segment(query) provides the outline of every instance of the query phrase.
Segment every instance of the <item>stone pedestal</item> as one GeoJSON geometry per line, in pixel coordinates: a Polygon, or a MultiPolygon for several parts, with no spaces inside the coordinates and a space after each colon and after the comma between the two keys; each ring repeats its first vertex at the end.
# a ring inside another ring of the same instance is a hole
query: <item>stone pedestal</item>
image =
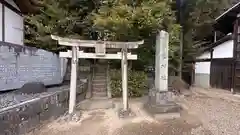
{"type": "Polygon", "coordinates": [[[125,110],[122,108],[121,107],[118,111],[118,117],[121,118],[131,118],[135,116],[137,115],[135,113],[130,110],[132,109],[128,108],[129,109],[125,110]]]}
{"type": "Polygon", "coordinates": [[[168,91],[158,91],[155,89],[151,89],[149,93],[149,97],[148,101],[145,105],[145,109],[152,115],[156,118],[173,118],[180,117],[180,113],[181,107],[177,104],[174,102],[173,97],[173,93],[168,91]]]}

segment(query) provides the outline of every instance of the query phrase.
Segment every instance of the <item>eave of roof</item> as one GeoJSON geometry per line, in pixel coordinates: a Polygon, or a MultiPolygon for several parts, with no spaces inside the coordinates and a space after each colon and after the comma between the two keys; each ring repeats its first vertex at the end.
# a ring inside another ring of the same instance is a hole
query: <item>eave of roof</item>
{"type": "Polygon", "coordinates": [[[225,16],[230,12],[235,9],[240,7],[240,2],[239,2],[233,6],[219,16],[214,20],[217,21],[224,17],[225,16]]]}
{"type": "Polygon", "coordinates": [[[205,48],[203,52],[211,51],[213,48],[218,46],[227,41],[232,40],[233,40],[233,35],[231,34],[232,35],[228,35],[211,44],[209,45],[207,45],[209,46],[205,48]]]}
{"type": "Polygon", "coordinates": [[[23,14],[34,13],[38,13],[40,10],[41,4],[40,4],[35,0],[14,0],[14,1],[20,9],[23,14]]]}
{"type": "Polygon", "coordinates": [[[240,12],[240,2],[238,2],[238,3],[234,5],[234,6],[230,8],[222,14],[215,19],[216,23],[214,24],[215,30],[218,30],[226,34],[227,34],[231,32],[233,32],[233,24],[237,17],[237,16],[240,12]]]}
{"type": "MultiPolygon", "coordinates": [[[[199,52],[198,55],[199,56],[200,56],[204,53],[206,52],[210,52],[216,47],[220,45],[225,42],[230,41],[228,40],[233,40],[233,35],[231,34],[232,35],[228,35],[213,43],[208,45],[208,47],[201,49],[203,50],[199,52]]],[[[199,61],[208,61],[211,59],[199,59],[195,58],[194,60],[188,60],[184,62],[191,63],[199,61]]]]}

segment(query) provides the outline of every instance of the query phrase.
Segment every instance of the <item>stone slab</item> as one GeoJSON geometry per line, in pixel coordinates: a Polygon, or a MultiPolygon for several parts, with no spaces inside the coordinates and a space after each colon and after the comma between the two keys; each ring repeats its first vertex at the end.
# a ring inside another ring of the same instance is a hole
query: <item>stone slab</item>
{"type": "Polygon", "coordinates": [[[174,102],[168,102],[170,103],[160,104],[155,104],[147,103],[145,104],[145,108],[146,108],[148,112],[153,113],[172,113],[179,112],[181,111],[181,107],[177,104],[174,102]]]}
{"type": "Polygon", "coordinates": [[[155,114],[153,115],[155,119],[160,120],[173,119],[180,118],[181,116],[182,115],[178,112],[176,113],[169,113],[155,114]]]}
{"type": "Polygon", "coordinates": [[[88,110],[103,109],[109,109],[114,108],[115,105],[114,104],[112,100],[108,99],[87,99],[89,100],[85,100],[77,105],[77,109],[84,110],[88,110]]]}

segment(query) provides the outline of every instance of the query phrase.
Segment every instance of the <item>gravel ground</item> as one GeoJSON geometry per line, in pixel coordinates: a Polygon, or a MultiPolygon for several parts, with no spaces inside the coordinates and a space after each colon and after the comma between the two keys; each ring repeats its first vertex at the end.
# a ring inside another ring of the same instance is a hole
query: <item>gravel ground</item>
{"type": "Polygon", "coordinates": [[[198,116],[202,122],[204,126],[212,132],[212,134],[217,135],[240,135],[240,104],[237,102],[233,102],[216,97],[216,98],[211,97],[211,98],[203,94],[195,94],[190,97],[185,98],[186,105],[188,106],[189,110],[198,116]]]}
{"type": "Polygon", "coordinates": [[[120,106],[121,102],[115,101],[116,108],[112,109],[102,109],[90,111],[83,111],[80,121],[76,122],[68,122],[64,121],[64,118],[59,118],[61,119],[47,125],[38,131],[33,132],[28,135],[213,135],[209,131],[204,128],[201,123],[196,117],[185,112],[182,112],[182,117],[177,119],[169,120],[164,120],[158,121],[150,116],[142,107],[143,107],[142,101],[134,101],[130,100],[130,106],[135,115],[136,116],[125,119],[119,119],[117,112],[119,106],[120,106]]]}

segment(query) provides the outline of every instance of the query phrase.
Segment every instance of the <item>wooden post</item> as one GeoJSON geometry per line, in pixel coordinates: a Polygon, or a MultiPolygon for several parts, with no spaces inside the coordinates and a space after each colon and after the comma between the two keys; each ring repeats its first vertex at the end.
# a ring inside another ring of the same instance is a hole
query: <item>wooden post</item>
{"type": "Polygon", "coordinates": [[[218,41],[217,40],[217,33],[218,32],[214,31],[214,42],[218,41]]]}
{"type": "Polygon", "coordinates": [[[77,69],[78,61],[77,50],[78,50],[76,46],[73,46],[72,49],[72,59],[71,74],[70,87],[70,91],[69,106],[69,114],[72,114],[74,112],[76,101],[76,94],[77,78],[77,69]]]}
{"type": "Polygon", "coordinates": [[[182,75],[183,61],[183,47],[184,37],[183,32],[183,28],[182,26],[180,33],[180,60],[179,67],[178,71],[179,69],[179,74],[178,75],[180,79],[182,79],[182,75]]]}
{"type": "Polygon", "coordinates": [[[126,48],[122,48],[122,59],[121,63],[122,73],[122,83],[123,99],[123,110],[126,111],[128,110],[128,96],[127,81],[128,81],[127,74],[127,48],[125,47],[126,48]]]}

